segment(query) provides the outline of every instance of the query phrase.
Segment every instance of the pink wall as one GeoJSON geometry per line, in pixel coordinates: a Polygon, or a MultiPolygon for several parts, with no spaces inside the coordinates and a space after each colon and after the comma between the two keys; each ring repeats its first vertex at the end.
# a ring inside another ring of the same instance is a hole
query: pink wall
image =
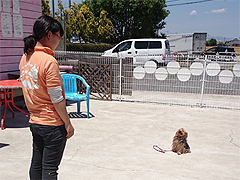
{"type": "MultiPolygon", "coordinates": [[[[38,17],[42,15],[42,13],[41,0],[19,0],[19,14],[18,12],[17,14],[22,16],[23,37],[14,37],[14,33],[13,24],[12,22],[12,37],[3,37],[1,24],[0,22],[0,80],[7,79],[8,79],[8,73],[14,72],[18,72],[18,67],[21,57],[23,53],[23,38],[31,34],[32,34],[32,28],[33,24],[38,17]]],[[[1,0],[1,4],[0,13],[6,13],[11,14],[11,18],[13,21],[13,14],[16,14],[16,13],[13,13],[13,0],[9,0],[10,4],[10,13],[6,12],[3,11],[3,1],[1,0]]],[[[0,17],[0,21],[1,23],[1,18],[0,17]]]]}

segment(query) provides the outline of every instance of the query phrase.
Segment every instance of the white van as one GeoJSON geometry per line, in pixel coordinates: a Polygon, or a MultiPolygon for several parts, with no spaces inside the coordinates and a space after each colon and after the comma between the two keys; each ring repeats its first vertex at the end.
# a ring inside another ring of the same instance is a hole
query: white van
{"type": "Polygon", "coordinates": [[[133,57],[133,64],[137,65],[138,64],[143,64],[148,61],[153,61],[157,63],[158,64],[164,64],[166,65],[169,61],[170,58],[166,58],[166,56],[170,55],[170,47],[169,43],[167,39],[155,38],[146,38],[144,39],[131,39],[125,40],[121,42],[112,48],[104,52],[103,56],[110,57],[117,57],[121,58],[129,57],[133,57]]]}

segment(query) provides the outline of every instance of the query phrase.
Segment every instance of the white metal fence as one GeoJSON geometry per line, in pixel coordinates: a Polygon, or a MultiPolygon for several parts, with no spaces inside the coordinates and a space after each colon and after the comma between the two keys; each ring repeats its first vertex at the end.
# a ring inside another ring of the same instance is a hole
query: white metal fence
{"type": "MultiPolygon", "coordinates": [[[[120,67],[116,68],[120,72],[114,72],[119,79],[120,88],[112,92],[119,92],[113,95],[113,100],[129,101],[146,102],[150,103],[171,104],[190,106],[225,108],[240,110],[240,57],[222,56],[209,56],[187,55],[171,55],[167,57],[171,61],[166,65],[158,65],[153,61],[148,61],[144,63],[136,65],[132,63],[122,63],[125,59],[119,59],[118,63],[111,65],[120,67]],[[132,92],[130,93],[124,93],[124,91],[132,92]]],[[[55,53],[58,60],[71,61],[81,61],[81,57],[86,55],[85,53],[65,52],[58,52],[55,53]],[[73,59],[69,57],[75,57],[73,59]],[[71,54],[75,56],[70,56],[71,54]]],[[[88,53],[90,62],[91,57],[96,56],[100,57],[101,53],[88,53]]],[[[106,63],[109,61],[109,57],[102,57],[106,63]]]]}

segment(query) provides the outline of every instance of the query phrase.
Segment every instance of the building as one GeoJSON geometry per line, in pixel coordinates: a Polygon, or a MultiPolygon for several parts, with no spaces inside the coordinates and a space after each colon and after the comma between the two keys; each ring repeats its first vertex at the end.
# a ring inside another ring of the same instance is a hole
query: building
{"type": "Polygon", "coordinates": [[[240,40],[236,38],[232,40],[227,43],[228,46],[239,47],[240,47],[240,40]]]}
{"type": "Polygon", "coordinates": [[[8,79],[8,74],[19,74],[19,64],[21,57],[23,53],[23,46],[24,48],[23,38],[31,34],[32,34],[32,27],[35,21],[38,17],[42,15],[42,11],[41,0],[9,0],[7,1],[0,1],[0,11],[1,19],[0,17],[1,23],[0,21],[1,26],[0,31],[0,80],[8,79]]]}

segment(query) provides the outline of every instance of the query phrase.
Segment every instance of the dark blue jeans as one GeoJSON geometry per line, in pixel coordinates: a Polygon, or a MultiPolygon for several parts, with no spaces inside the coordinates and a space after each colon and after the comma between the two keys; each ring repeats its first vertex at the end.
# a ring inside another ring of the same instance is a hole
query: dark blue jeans
{"type": "Polygon", "coordinates": [[[33,180],[56,180],[58,172],[57,174],[58,167],[61,161],[64,150],[66,143],[66,135],[67,133],[64,125],[60,126],[50,126],[34,124],[30,124],[30,129],[32,133],[33,139],[33,151],[31,164],[30,171],[30,179],[33,180]]]}

